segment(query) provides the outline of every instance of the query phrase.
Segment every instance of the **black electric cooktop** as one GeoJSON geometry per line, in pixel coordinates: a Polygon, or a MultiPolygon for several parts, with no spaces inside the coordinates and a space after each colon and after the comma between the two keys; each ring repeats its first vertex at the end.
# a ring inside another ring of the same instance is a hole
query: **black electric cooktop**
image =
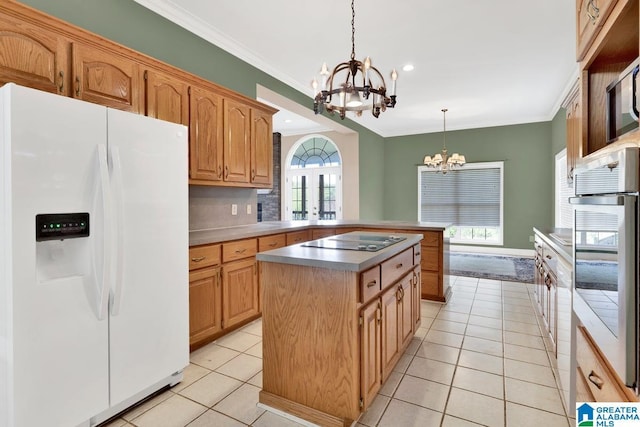
{"type": "Polygon", "coordinates": [[[406,239],[405,237],[391,235],[359,234],[355,233],[353,234],[349,234],[334,236],[302,243],[301,246],[308,247],[313,247],[327,249],[367,251],[375,252],[406,239]]]}

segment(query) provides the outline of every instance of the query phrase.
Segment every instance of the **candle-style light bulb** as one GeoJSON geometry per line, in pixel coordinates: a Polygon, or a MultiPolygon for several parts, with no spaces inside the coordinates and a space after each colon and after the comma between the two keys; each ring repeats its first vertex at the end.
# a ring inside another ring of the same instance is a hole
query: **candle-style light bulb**
{"type": "Polygon", "coordinates": [[[322,65],[321,73],[320,71],[322,84],[321,89],[323,91],[325,91],[329,74],[330,74],[328,70],[326,62],[322,65]]]}
{"type": "Polygon", "coordinates": [[[392,84],[392,88],[391,95],[396,95],[396,83],[398,75],[396,70],[394,68],[391,74],[392,84]]]}
{"type": "Polygon", "coordinates": [[[371,66],[371,62],[370,57],[367,56],[364,61],[363,66],[364,64],[365,78],[365,85],[369,85],[370,87],[370,80],[369,73],[371,66]]]}

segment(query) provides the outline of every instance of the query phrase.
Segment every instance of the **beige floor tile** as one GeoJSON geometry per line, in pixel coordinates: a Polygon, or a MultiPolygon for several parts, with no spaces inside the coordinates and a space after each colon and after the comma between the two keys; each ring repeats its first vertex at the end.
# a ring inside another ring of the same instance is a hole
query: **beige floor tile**
{"type": "Polygon", "coordinates": [[[182,381],[171,389],[174,393],[178,393],[181,390],[192,384],[196,381],[205,376],[211,372],[211,370],[202,367],[191,363],[184,369],[184,376],[182,381]]]}
{"type": "Polygon", "coordinates": [[[395,392],[401,380],[402,380],[403,374],[398,372],[391,372],[389,376],[378,393],[382,395],[391,397],[395,392]]]}
{"type": "Polygon", "coordinates": [[[541,426],[552,427],[568,427],[570,424],[567,418],[563,416],[524,406],[509,402],[507,402],[506,407],[507,427],[537,427],[541,426]]]}
{"type": "Polygon", "coordinates": [[[421,316],[421,322],[420,329],[425,329],[424,335],[420,338],[424,338],[424,337],[428,331],[432,324],[435,319],[431,317],[429,317],[421,316]]]}
{"type": "Polygon", "coordinates": [[[463,349],[469,350],[501,357],[503,356],[503,347],[501,342],[497,341],[489,340],[477,337],[465,336],[462,346],[463,349]]]}
{"type": "Polygon", "coordinates": [[[196,364],[211,370],[214,370],[240,354],[240,352],[216,345],[217,344],[212,343],[191,353],[190,358],[191,363],[196,364]]]}
{"type": "Polygon", "coordinates": [[[482,308],[494,310],[501,310],[502,308],[502,302],[500,297],[496,297],[496,300],[492,301],[489,301],[478,299],[477,296],[473,303],[473,308],[482,308]]]}
{"type": "Polygon", "coordinates": [[[532,407],[565,416],[564,408],[560,396],[556,387],[550,387],[510,378],[505,378],[506,400],[512,402],[532,407]]]}
{"type": "Polygon", "coordinates": [[[419,348],[422,342],[422,340],[418,338],[414,337],[409,344],[406,349],[404,353],[404,354],[411,355],[413,356],[419,348]]]}
{"type": "Polygon", "coordinates": [[[175,395],[172,391],[165,391],[141,404],[122,414],[122,418],[128,421],[132,421],[134,419],[138,417],[145,412],[151,409],[159,404],[175,395]]]}
{"type": "Polygon", "coordinates": [[[540,327],[536,324],[524,323],[510,320],[504,320],[504,331],[516,332],[530,335],[541,336],[540,327]]]}
{"type": "Polygon", "coordinates": [[[244,384],[212,408],[215,410],[247,424],[252,424],[265,410],[257,406],[260,388],[254,386],[249,384],[244,384]]]}
{"type": "Polygon", "coordinates": [[[503,296],[502,300],[503,304],[508,304],[517,305],[529,308],[533,306],[533,300],[526,298],[516,298],[508,296],[503,296]]]}
{"type": "Polygon", "coordinates": [[[394,399],[393,398],[378,425],[380,427],[417,426],[439,426],[442,418],[442,413],[394,399]]]}
{"type": "Polygon", "coordinates": [[[498,303],[502,303],[501,291],[499,290],[488,289],[490,290],[482,290],[478,289],[474,299],[477,302],[481,302],[498,303]]]}
{"type": "Polygon", "coordinates": [[[456,364],[460,350],[459,348],[447,346],[431,342],[423,342],[415,355],[424,358],[436,360],[452,364],[456,364]]]}
{"type": "Polygon", "coordinates": [[[245,354],[241,354],[234,358],[214,371],[242,381],[247,381],[256,374],[262,370],[262,359],[245,354]]]}
{"type": "Polygon", "coordinates": [[[464,301],[466,302],[451,302],[446,305],[441,311],[445,311],[462,313],[464,314],[468,313],[472,306],[472,302],[468,302],[464,301]]]}
{"type": "Polygon", "coordinates": [[[455,312],[445,311],[441,311],[438,315],[436,319],[443,320],[453,321],[455,322],[466,323],[468,322],[469,314],[455,312]]]}
{"type": "Polygon", "coordinates": [[[498,399],[464,390],[453,387],[444,413],[484,425],[494,427],[504,427],[504,400],[498,399]]]}
{"type": "Polygon", "coordinates": [[[555,380],[551,368],[544,366],[508,359],[504,359],[505,373],[505,377],[517,379],[551,387],[555,387],[555,380]]]}
{"type": "Polygon", "coordinates": [[[421,325],[416,331],[414,335],[415,338],[424,339],[424,338],[428,332],[429,328],[431,325],[427,328],[424,324],[424,318],[422,318],[421,321],[421,325]]]}
{"type": "Polygon", "coordinates": [[[183,427],[195,419],[207,410],[207,408],[184,397],[174,394],[173,396],[157,405],[133,420],[132,421],[137,427],[183,427]]]}
{"type": "Polygon", "coordinates": [[[503,366],[503,358],[479,352],[471,351],[463,349],[460,354],[458,365],[499,375],[503,375],[504,371],[503,366]]]}
{"type": "Polygon", "coordinates": [[[503,317],[505,321],[515,321],[537,325],[537,320],[536,315],[533,309],[524,309],[522,310],[517,312],[509,311],[505,311],[503,317]]]}
{"type": "Polygon", "coordinates": [[[501,286],[502,281],[500,280],[483,278],[479,278],[478,281],[478,286],[501,286]]]}
{"type": "Polygon", "coordinates": [[[456,369],[453,381],[453,386],[459,388],[478,393],[483,394],[500,399],[504,399],[504,389],[503,385],[504,379],[502,376],[473,369],[471,369],[459,366],[456,369]]]}
{"type": "Polygon", "coordinates": [[[121,418],[118,418],[114,420],[100,427],[126,427],[131,425],[125,420],[121,418]]]}
{"type": "Polygon", "coordinates": [[[262,346],[262,342],[259,343],[251,347],[243,353],[262,359],[263,350],[262,346]]]}
{"type": "Polygon", "coordinates": [[[378,395],[374,400],[369,407],[365,412],[361,414],[360,418],[358,419],[358,423],[368,426],[372,427],[376,426],[378,422],[382,416],[387,406],[391,399],[389,397],[382,395],[378,395]]]}
{"type": "Polygon", "coordinates": [[[487,327],[501,330],[503,322],[501,319],[497,319],[488,317],[473,315],[469,315],[468,325],[475,325],[487,327]]]}
{"type": "Polygon", "coordinates": [[[261,371],[253,377],[248,381],[247,380],[248,383],[260,388],[262,388],[263,381],[262,383],[263,375],[263,371],[261,371]]]}
{"type": "Polygon", "coordinates": [[[468,336],[502,342],[502,329],[496,329],[483,326],[475,325],[468,325],[466,330],[465,335],[468,336]]]}
{"type": "Polygon", "coordinates": [[[529,347],[541,350],[545,350],[544,342],[541,336],[536,336],[527,334],[523,334],[518,332],[504,331],[504,342],[510,344],[518,345],[526,347],[529,347]]]}
{"type": "Polygon", "coordinates": [[[178,393],[205,406],[210,407],[217,403],[242,385],[241,381],[229,377],[215,372],[214,371],[178,393]]]}
{"type": "Polygon", "coordinates": [[[510,344],[504,344],[504,352],[505,358],[507,358],[545,366],[550,366],[549,357],[546,351],[510,344]]]}
{"type": "Polygon", "coordinates": [[[238,332],[231,334],[225,336],[215,341],[216,344],[223,347],[229,348],[236,351],[243,352],[261,341],[261,337],[248,333],[242,331],[238,331],[238,332]]]}
{"type": "MultiPolygon", "coordinates": [[[[252,427],[300,427],[304,425],[283,417],[274,413],[269,411],[265,411],[252,425],[252,427]]],[[[213,427],[218,427],[216,426],[210,426],[213,427]]]]}
{"type": "Polygon", "coordinates": [[[475,315],[493,318],[500,319],[502,319],[502,308],[496,309],[491,309],[479,307],[473,307],[470,313],[470,314],[475,315]]]}
{"type": "Polygon", "coordinates": [[[447,332],[435,330],[431,329],[425,338],[425,341],[432,342],[443,345],[446,345],[459,348],[462,345],[463,335],[455,334],[447,332]]]}
{"type": "Polygon", "coordinates": [[[403,373],[405,373],[414,356],[407,354],[403,354],[400,358],[396,365],[393,369],[393,371],[403,373]]]}
{"type": "Polygon", "coordinates": [[[439,412],[443,412],[447,399],[450,387],[446,385],[406,375],[405,375],[401,381],[394,395],[394,399],[397,399],[427,408],[439,412]]]}
{"type": "Polygon", "coordinates": [[[442,304],[438,304],[422,300],[421,303],[421,312],[422,316],[435,318],[443,306],[442,304]]]}
{"type": "Polygon", "coordinates": [[[406,371],[406,374],[447,385],[451,385],[453,378],[455,369],[455,365],[434,360],[417,357],[415,357],[406,371]]]}
{"type": "Polygon", "coordinates": [[[482,425],[448,415],[445,415],[442,423],[441,427],[477,427],[482,425]]]}
{"type": "Polygon", "coordinates": [[[245,424],[241,423],[238,421],[228,417],[225,415],[215,411],[211,410],[207,410],[204,414],[201,415],[188,425],[187,427],[245,427],[245,424]]]}
{"type": "Polygon", "coordinates": [[[262,337],[262,319],[258,319],[254,321],[241,328],[240,331],[252,334],[258,336],[262,337]]]}
{"type": "Polygon", "coordinates": [[[525,287],[521,289],[511,288],[507,288],[503,287],[503,296],[509,298],[517,298],[526,300],[530,300],[530,297],[528,292],[525,287]]]}
{"type": "Polygon", "coordinates": [[[437,330],[441,331],[454,333],[459,334],[464,334],[466,327],[466,323],[462,323],[444,320],[436,319],[433,323],[431,327],[432,330],[437,330]]]}

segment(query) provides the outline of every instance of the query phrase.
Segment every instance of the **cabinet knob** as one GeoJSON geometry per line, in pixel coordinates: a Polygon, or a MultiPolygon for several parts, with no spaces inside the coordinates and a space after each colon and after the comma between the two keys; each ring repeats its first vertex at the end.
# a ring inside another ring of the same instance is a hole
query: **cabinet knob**
{"type": "Polygon", "coordinates": [[[377,285],[377,281],[375,280],[373,280],[367,283],[367,288],[370,288],[377,285]]]}
{"type": "Polygon", "coordinates": [[[202,257],[191,258],[191,261],[194,262],[199,262],[203,261],[206,257],[204,256],[200,256],[202,257]]]}
{"type": "Polygon", "coordinates": [[[402,263],[398,263],[396,266],[397,269],[399,269],[403,267],[403,264],[402,263]]]}
{"type": "Polygon", "coordinates": [[[75,93],[78,98],[80,95],[80,81],[78,76],[76,76],[75,81],[75,93]]]}
{"type": "Polygon", "coordinates": [[[604,384],[604,381],[592,370],[588,376],[589,381],[594,384],[597,388],[601,390],[604,384]]]}
{"type": "Polygon", "coordinates": [[[229,175],[229,171],[228,166],[225,166],[225,174],[224,178],[227,179],[229,175]]]}
{"type": "Polygon", "coordinates": [[[218,178],[221,179],[222,177],[222,166],[220,165],[218,165],[218,178]]]}
{"type": "Polygon", "coordinates": [[[65,72],[61,71],[59,73],[60,80],[59,81],[59,92],[62,93],[64,92],[64,73],[65,72]]]}

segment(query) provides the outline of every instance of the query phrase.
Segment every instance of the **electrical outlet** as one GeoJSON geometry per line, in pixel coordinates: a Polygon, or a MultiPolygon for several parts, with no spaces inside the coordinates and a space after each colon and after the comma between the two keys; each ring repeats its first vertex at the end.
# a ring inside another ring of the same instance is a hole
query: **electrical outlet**
{"type": "Polygon", "coordinates": [[[246,211],[247,215],[251,215],[252,211],[252,207],[251,204],[247,204],[246,207],[246,211]]]}
{"type": "Polygon", "coordinates": [[[237,213],[237,208],[238,208],[237,204],[232,204],[231,207],[231,214],[233,215],[237,215],[238,211],[237,213]]]}

